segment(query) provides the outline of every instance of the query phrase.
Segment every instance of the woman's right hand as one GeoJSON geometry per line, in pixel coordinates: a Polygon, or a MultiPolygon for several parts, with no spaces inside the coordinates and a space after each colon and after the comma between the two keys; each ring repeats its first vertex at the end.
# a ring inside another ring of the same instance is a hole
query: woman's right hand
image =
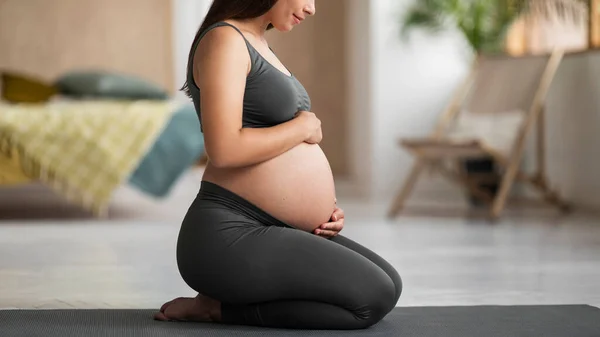
{"type": "Polygon", "coordinates": [[[321,122],[314,113],[306,111],[300,111],[296,114],[296,118],[302,121],[302,125],[306,127],[307,133],[307,137],[305,140],[306,143],[312,144],[316,144],[320,143],[322,139],[322,135],[321,122]]]}

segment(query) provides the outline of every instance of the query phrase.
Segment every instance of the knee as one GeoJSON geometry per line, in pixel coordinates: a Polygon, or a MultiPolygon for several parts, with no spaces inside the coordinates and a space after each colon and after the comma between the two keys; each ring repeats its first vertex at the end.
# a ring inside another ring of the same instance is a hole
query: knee
{"type": "Polygon", "coordinates": [[[395,269],[391,272],[390,276],[394,284],[395,291],[394,302],[393,306],[395,307],[401,295],[403,288],[403,283],[401,278],[397,271],[395,269]]]}
{"type": "Polygon", "coordinates": [[[379,322],[389,313],[394,309],[400,295],[402,284],[398,276],[398,280],[394,280],[387,276],[370,285],[368,290],[364,288],[364,290],[360,305],[353,312],[361,328],[367,328],[379,322]]]}

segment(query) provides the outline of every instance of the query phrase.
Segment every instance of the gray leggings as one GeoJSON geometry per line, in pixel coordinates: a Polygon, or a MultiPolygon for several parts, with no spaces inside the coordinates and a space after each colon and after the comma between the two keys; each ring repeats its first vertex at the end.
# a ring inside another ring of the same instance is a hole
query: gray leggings
{"type": "Polygon", "coordinates": [[[392,266],[375,253],[343,236],[327,239],[289,227],[239,196],[214,184],[205,181],[184,219],[179,235],[177,247],[177,260],[180,273],[186,283],[196,291],[221,302],[222,322],[227,324],[296,329],[359,329],[366,328],[378,322],[394,308],[400,296],[402,288],[401,278],[392,266]]]}

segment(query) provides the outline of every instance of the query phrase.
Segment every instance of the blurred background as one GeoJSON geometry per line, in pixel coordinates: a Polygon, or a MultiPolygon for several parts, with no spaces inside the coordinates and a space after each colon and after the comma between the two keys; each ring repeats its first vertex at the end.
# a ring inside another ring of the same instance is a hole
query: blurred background
{"type": "MultiPolygon", "coordinates": [[[[600,160],[596,153],[600,143],[600,0],[323,0],[317,2],[317,15],[289,34],[268,32],[272,49],[306,87],[324,127],[323,147],[335,176],[340,203],[347,213],[347,236],[363,238],[365,244],[392,261],[413,287],[400,304],[576,302],[599,303],[600,231],[596,222],[600,213],[600,160]],[[476,268],[481,283],[472,283],[476,268]]],[[[189,290],[178,280],[173,253],[178,225],[197,192],[205,161],[203,141],[191,102],[179,91],[185,80],[189,47],[211,1],[207,0],[0,0],[0,267],[0,307],[107,307],[156,306],[189,290]]]]}

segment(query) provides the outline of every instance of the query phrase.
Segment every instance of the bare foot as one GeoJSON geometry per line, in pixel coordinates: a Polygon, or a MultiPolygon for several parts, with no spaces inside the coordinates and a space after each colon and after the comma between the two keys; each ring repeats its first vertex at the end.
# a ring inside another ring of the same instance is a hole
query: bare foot
{"type": "Polygon", "coordinates": [[[156,320],[165,321],[182,321],[205,322],[215,322],[220,320],[220,303],[208,297],[199,294],[196,298],[177,298],[164,304],[160,309],[160,312],[156,313],[154,317],[156,320]]]}

